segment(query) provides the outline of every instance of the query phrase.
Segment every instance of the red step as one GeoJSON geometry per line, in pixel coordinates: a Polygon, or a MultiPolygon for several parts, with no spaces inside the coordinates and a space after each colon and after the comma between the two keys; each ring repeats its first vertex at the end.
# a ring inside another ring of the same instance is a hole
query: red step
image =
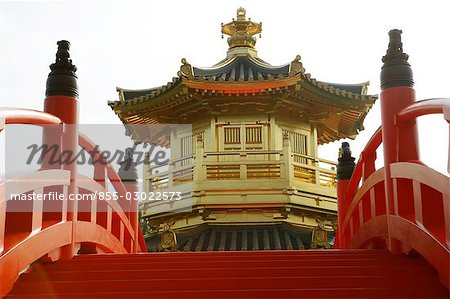
{"type": "Polygon", "coordinates": [[[67,261],[59,261],[53,264],[34,264],[32,269],[20,277],[9,297],[106,298],[138,298],[142,297],[161,298],[181,297],[186,298],[335,298],[448,298],[448,290],[441,285],[435,272],[421,260],[399,255],[392,255],[385,251],[371,250],[317,250],[313,251],[272,251],[173,253],[116,255],[81,255],[67,261]]]}
{"type": "MultiPolygon", "coordinates": [[[[413,265],[391,268],[387,274],[384,267],[370,266],[372,267],[359,266],[345,267],[347,266],[331,267],[276,267],[244,268],[216,268],[194,269],[181,268],[179,269],[135,269],[129,270],[125,269],[119,270],[107,271],[99,270],[89,271],[89,275],[96,277],[106,276],[117,277],[126,277],[129,279],[139,279],[143,277],[182,278],[186,276],[184,272],[189,271],[194,277],[201,278],[236,277],[248,277],[257,273],[257,277],[276,277],[288,274],[292,277],[304,277],[305,275],[309,277],[338,276],[365,276],[368,272],[372,276],[394,277],[398,276],[417,275],[432,275],[434,271],[430,268],[425,268],[413,265]]],[[[75,281],[83,281],[86,277],[86,271],[60,271],[46,268],[46,272],[42,271],[31,273],[23,277],[23,282],[44,282],[50,278],[53,282],[70,280],[75,281]]]]}
{"type": "Polygon", "coordinates": [[[53,269],[60,271],[75,271],[73,270],[85,271],[101,269],[110,271],[124,269],[138,269],[142,268],[149,269],[177,269],[181,268],[186,269],[224,268],[238,268],[244,266],[247,268],[253,268],[266,267],[271,265],[281,267],[306,267],[329,266],[357,266],[361,265],[370,266],[381,266],[385,267],[394,266],[401,267],[412,263],[410,261],[403,259],[386,260],[366,259],[341,259],[337,260],[331,259],[319,259],[301,260],[294,259],[272,260],[265,260],[264,262],[249,259],[244,261],[238,260],[221,260],[207,259],[200,261],[178,261],[174,262],[169,259],[166,261],[154,261],[145,260],[141,261],[137,259],[131,262],[115,261],[108,263],[97,263],[91,260],[80,260],[77,262],[63,262],[55,264],[53,269]]]}

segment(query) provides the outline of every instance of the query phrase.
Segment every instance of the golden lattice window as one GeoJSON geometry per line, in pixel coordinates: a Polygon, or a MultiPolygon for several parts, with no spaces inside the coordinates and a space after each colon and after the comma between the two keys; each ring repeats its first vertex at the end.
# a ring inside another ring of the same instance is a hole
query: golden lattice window
{"type": "MultiPolygon", "coordinates": [[[[297,133],[298,132],[287,131],[289,138],[291,146],[291,151],[298,154],[307,155],[307,136],[303,134],[297,133]]],[[[307,164],[307,159],[302,157],[296,156],[295,155],[294,160],[296,162],[307,164]]]]}
{"type": "Polygon", "coordinates": [[[194,148],[192,140],[193,140],[192,135],[182,138],[180,143],[181,145],[181,157],[184,157],[189,156],[193,154],[194,148]]]}
{"type": "Polygon", "coordinates": [[[255,126],[251,127],[247,127],[245,128],[246,134],[246,143],[249,144],[261,144],[262,142],[262,131],[260,126],[257,127],[255,126]]]}
{"type": "Polygon", "coordinates": [[[239,144],[241,143],[240,128],[241,127],[226,127],[228,128],[224,128],[224,143],[227,144],[239,144]]]}

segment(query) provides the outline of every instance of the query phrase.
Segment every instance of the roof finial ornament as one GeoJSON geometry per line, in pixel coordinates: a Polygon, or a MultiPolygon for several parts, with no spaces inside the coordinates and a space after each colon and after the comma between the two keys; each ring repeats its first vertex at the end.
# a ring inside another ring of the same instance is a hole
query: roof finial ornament
{"type": "Polygon", "coordinates": [[[237,10],[237,20],[240,21],[245,21],[246,19],[246,12],[245,8],[241,7],[240,6],[237,10]]]}
{"type": "Polygon", "coordinates": [[[262,23],[257,23],[253,22],[250,18],[246,19],[246,10],[242,7],[237,8],[237,15],[236,19],[232,18],[232,22],[225,24],[221,24],[222,30],[221,29],[222,34],[229,35],[228,42],[230,48],[241,47],[245,47],[254,48],[257,40],[253,36],[261,33],[262,29],[262,23]]]}
{"type": "Polygon", "coordinates": [[[399,86],[407,86],[411,87],[414,85],[412,69],[408,61],[409,56],[403,52],[403,45],[401,39],[402,31],[398,29],[394,29],[389,31],[389,43],[386,55],[382,57],[383,66],[381,72],[381,86],[382,90],[390,87],[399,86]]]}

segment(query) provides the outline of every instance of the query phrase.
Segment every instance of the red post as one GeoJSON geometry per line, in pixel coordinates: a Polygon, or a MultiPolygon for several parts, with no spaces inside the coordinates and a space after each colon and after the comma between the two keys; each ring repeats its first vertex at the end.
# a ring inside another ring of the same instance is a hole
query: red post
{"type": "Polygon", "coordinates": [[[120,167],[118,171],[118,174],[123,183],[126,190],[127,194],[123,196],[124,201],[122,205],[125,211],[129,218],[131,224],[133,228],[133,241],[132,245],[131,252],[137,252],[139,244],[139,219],[138,200],[139,198],[138,193],[139,189],[138,184],[138,177],[137,173],[136,164],[133,160],[133,149],[129,147],[126,151],[124,159],[120,164],[120,167]]]}
{"type": "Polygon", "coordinates": [[[334,246],[336,248],[344,248],[348,245],[343,238],[344,231],[342,231],[343,227],[343,222],[350,203],[352,198],[346,198],[347,189],[355,167],[355,158],[351,156],[351,153],[349,145],[347,142],[343,142],[339,154],[337,169],[337,192],[338,214],[338,228],[334,246]]]}
{"type": "MultiPolygon", "coordinates": [[[[64,123],[64,130],[61,142],[61,150],[72,154],[72,159],[77,152],[78,144],[78,91],[76,71],[76,66],[73,65],[69,54],[70,43],[67,41],[58,41],[58,50],[56,56],[56,62],[50,66],[51,71],[48,76],[46,90],[46,98],[44,102],[44,111],[60,118],[64,123]]],[[[72,258],[75,253],[75,223],[77,219],[77,205],[75,200],[69,200],[66,197],[67,207],[67,215],[66,220],[72,222],[71,243],[61,249],[61,258],[72,258]]],[[[77,190],[76,184],[77,168],[76,162],[69,163],[67,162],[62,162],[62,168],[71,172],[71,182],[68,189],[68,194],[77,195],[77,190]]]]}
{"type": "Polygon", "coordinates": [[[400,252],[400,244],[391,238],[390,231],[391,224],[389,215],[398,214],[398,196],[394,192],[394,183],[391,177],[390,164],[401,161],[419,160],[419,150],[416,124],[412,123],[407,126],[403,126],[399,127],[396,121],[397,114],[415,101],[415,92],[413,88],[414,84],[412,70],[408,60],[408,55],[403,52],[401,37],[402,30],[393,29],[389,33],[390,40],[387,54],[382,58],[383,64],[381,74],[381,99],[382,129],[384,156],[385,174],[386,202],[386,206],[388,221],[388,238],[387,243],[389,250],[396,252],[400,252]]]}

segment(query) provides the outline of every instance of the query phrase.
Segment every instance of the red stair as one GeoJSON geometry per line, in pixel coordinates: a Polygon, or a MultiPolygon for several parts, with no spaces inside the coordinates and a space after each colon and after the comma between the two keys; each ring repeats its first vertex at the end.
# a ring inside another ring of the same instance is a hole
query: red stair
{"type": "Polygon", "coordinates": [[[157,298],[308,298],[449,298],[449,291],[442,286],[436,273],[424,260],[400,255],[393,255],[383,250],[309,250],[303,251],[212,252],[179,253],[80,255],[71,260],[58,261],[52,264],[34,264],[16,283],[13,290],[7,297],[18,298],[98,298],[107,297],[136,298],[140,297],[157,298]]]}

